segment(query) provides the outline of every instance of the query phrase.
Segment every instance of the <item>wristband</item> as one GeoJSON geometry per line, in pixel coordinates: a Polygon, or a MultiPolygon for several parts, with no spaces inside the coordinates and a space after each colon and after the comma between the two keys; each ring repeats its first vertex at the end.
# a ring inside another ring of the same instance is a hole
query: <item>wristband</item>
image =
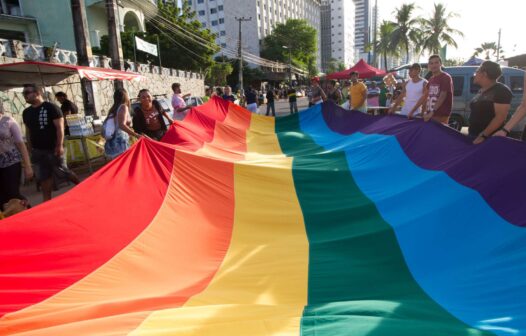
{"type": "Polygon", "coordinates": [[[507,137],[510,133],[510,131],[503,126],[502,128],[501,126],[501,130],[506,133],[507,137]]]}

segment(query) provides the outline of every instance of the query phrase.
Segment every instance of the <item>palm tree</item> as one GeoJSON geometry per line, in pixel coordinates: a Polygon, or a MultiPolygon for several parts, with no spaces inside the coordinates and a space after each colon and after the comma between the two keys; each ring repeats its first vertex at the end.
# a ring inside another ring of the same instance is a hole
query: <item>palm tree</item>
{"type": "Polygon", "coordinates": [[[428,51],[432,54],[438,54],[443,45],[450,45],[456,48],[458,45],[454,38],[455,35],[462,37],[464,36],[462,32],[449,26],[449,21],[454,18],[460,16],[455,13],[448,13],[445,6],[439,2],[438,4],[434,4],[434,10],[430,18],[426,19],[421,19],[420,21],[422,33],[422,49],[428,51]]]}
{"type": "Polygon", "coordinates": [[[413,13],[416,8],[414,2],[409,4],[402,4],[401,7],[396,9],[394,13],[396,19],[394,23],[395,25],[392,34],[392,47],[396,49],[397,48],[404,49],[406,56],[406,63],[409,63],[410,54],[409,53],[411,46],[417,45],[418,39],[418,19],[413,17],[413,13]]]}
{"type": "Polygon", "coordinates": [[[503,52],[502,47],[499,51],[498,48],[497,44],[494,42],[484,42],[486,43],[482,43],[480,47],[476,48],[474,54],[472,55],[476,57],[481,54],[485,54],[485,58],[486,60],[490,60],[491,59],[490,54],[497,59],[497,55],[499,55],[499,58],[503,57],[503,52]]]}
{"type": "Polygon", "coordinates": [[[387,62],[387,58],[389,55],[394,56],[398,56],[399,54],[397,49],[392,47],[392,43],[393,33],[396,29],[396,25],[394,22],[386,21],[382,21],[381,26],[380,24],[378,35],[378,39],[376,43],[375,48],[378,53],[382,55],[385,70],[388,70],[387,62]]]}

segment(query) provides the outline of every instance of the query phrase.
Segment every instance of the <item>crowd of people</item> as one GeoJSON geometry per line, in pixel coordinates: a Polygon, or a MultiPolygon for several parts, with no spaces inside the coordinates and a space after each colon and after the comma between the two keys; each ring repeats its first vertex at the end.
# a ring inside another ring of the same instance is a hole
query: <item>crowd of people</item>
{"type": "MultiPolygon", "coordinates": [[[[360,80],[358,72],[351,72],[350,77],[350,83],[348,87],[344,84],[343,88],[339,89],[340,85],[335,81],[326,82],[327,95],[320,86],[320,80],[317,76],[311,79],[311,85],[310,106],[318,104],[324,101],[332,101],[349,109],[366,113],[372,105],[376,109],[384,109],[389,114],[401,114],[409,119],[420,118],[427,122],[432,120],[447,126],[453,109],[453,94],[454,90],[452,78],[448,73],[443,71],[442,61],[439,55],[431,55],[428,61],[429,79],[423,78],[421,64],[415,63],[409,68],[409,78],[406,82],[396,84],[390,92],[387,88],[386,84],[382,82],[379,86],[374,82],[368,87],[360,80]]],[[[504,84],[498,81],[502,74],[502,70],[499,64],[491,61],[484,61],[474,73],[473,83],[480,86],[480,90],[470,103],[470,112],[468,134],[474,144],[479,144],[491,136],[508,136],[511,131],[526,115],[526,97],[515,113],[507,123],[506,118],[509,112],[513,95],[511,90],[504,84]]]]}
{"type": "MultiPolygon", "coordinates": [[[[27,180],[35,177],[41,189],[44,201],[51,199],[54,178],[68,180],[76,184],[80,180],[66,165],[64,139],[68,132],[63,116],[79,113],[77,107],[62,91],[55,95],[60,107],[44,99],[42,88],[34,84],[25,84],[22,92],[28,107],[23,111],[22,118],[26,133],[25,142],[20,125],[10,116],[6,115],[0,103],[0,208],[12,198],[25,199],[20,193],[20,182],[22,173],[27,180]]],[[[446,125],[451,114],[453,101],[453,82],[451,76],[442,70],[442,61],[438,55],[431,55],[428,65],[430,75],[429,79],[423,78],[421,65],[414,63],[409,70],[409,79],[389,91],[385,82],[368,86],[359,79],[359,73],[350,73],[349,84],[342,87],[337,81],[327,81],[322,89],[319,77],[312,78],[309,93],[309,106],[329,101],[346,106],[350,109],[366,113],[371,104],[384,107],[388,114],[401,114],[409,119],[420,118],[427,122],[432,120],[446,125]]],[[[114,92],[113,103],[104,123],[113,123],[114,131],[106,140],[104,148],[107,158],[112,159],[130,148],[130,137],[138,138],[143,136],[160,141],[168,129],[165,119],[170,124],[185,117],[190,108],[184,100],[191,94],[183,94],[180,83],[173,83],[172,88],[173,94],[172,98],[173,116],[169,115],[147,88],[140,90],[132,118],[130,99],[126,90],[118,89],[114,92]]],[[[505,122],[511,106],[512,91],[498,80],[502,73],[500,65],[491,61],[485,61],[477,68],[473,81],[481,89],[471,102],[468,135],[476,145],[493,136],[506,136],[526,115],[526,95],[512,118],[505,122]]],[[[267,98],[266,115],[276,116],[275,101],[281,98],[288,100],[291,114],[298,112],[296,88],[268,89],[264,97],[251,86],[243,93],[234,94],[229,86],[213,88],[207,88],[205,99],[215,96],[244,105],[249,111],[257,113],[262,99],[267,98]]]]}

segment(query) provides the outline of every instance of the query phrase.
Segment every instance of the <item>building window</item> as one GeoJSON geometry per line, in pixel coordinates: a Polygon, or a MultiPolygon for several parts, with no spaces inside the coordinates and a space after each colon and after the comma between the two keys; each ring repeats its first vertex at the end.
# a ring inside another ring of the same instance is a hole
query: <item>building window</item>
{"type": "Polygon", "coordinates": [[[220,36],[226,36],[226,31],[222,30],[224,31],[220,31],[220,36]]]}
{"type": "Polygon", "coordinates": [[[190,5],[192,5],[192,0],[188,0],[188,5],[192,6],[190,5]]]}
{"type": "Polygon", "coordinates": [[[219,24],[224,24],[224,18],[220,18],[219,20],[219,24]]]}
{"type": "Polygon", "coordinates": [[[205,29],[207,26],[206,22],[202,22],[202,25],[205,29]]]}
{"type": "Polygon", "coordinates": [[[217,26],[218,25],[218,21],[217,20],[213,20],[212,22],[211,20],[211,25],[213,26],[217,26]]]}
{"type": "Polygon", "coordinates": [[[217,8],[211,8],[210,10],[211,14],[213,14],[217,13],[217,8]]]}
{"type": "Polygon", "coordinates": [[[223,5],[219,5],[218,7],[218,11],[223,11],[224,9],[223,5]]]}
{"type": "Polygon", "coordinates": [[[203,4],[204,2],[204,0],[197,0],[198,5],[199,4],[203,4]]]}
{"type": "Polygon", "coordinates": [[[221,43],[221,47],[224,48],[226,48],[227,44],[226,46],[226,43],[221,43]]]}
{"type": "Polygon", "coordinates": [[[205,11],[203,10],[199,10],[198,12],[199,16],[204,16],[205,15],[205,11]]]}

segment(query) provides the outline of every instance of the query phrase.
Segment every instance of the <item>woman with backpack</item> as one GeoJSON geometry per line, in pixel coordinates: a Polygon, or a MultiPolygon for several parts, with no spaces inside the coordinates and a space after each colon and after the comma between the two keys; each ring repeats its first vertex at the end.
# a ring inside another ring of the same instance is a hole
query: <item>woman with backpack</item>
{"type": "Polygon", "coordinates": [[[106,139],[105,148],[105,153],[108,158],[112,159],[124,152],[130,147],[129,136],[141,137],[130,127],[131,123],[131,118],[129,113],[130,107],[130,101],[127,91],[123,89],[117,89],[114,93],[114,102],[103,125],[103,134],[106,139]]]}
{"type": "Polygon", "coordinates": [[[173,122],[172,118],[166,113],[158,101],[154,100],[148,89],[141,89],[138,96],[141,104],[134,110],[133,123],[133,128],[137,133],[142,134],[159,141],[163,137],[167,130],[167,127],[163,117],[165,117],[171,125],[173,122]]]}

